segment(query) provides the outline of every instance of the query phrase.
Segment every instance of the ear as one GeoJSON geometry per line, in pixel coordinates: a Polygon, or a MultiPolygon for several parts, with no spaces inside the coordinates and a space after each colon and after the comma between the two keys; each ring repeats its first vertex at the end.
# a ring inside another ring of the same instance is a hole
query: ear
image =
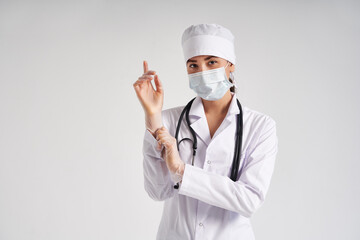
{"type": "Polygon", "coordinates": [[[235,70],[235,65],[231,63],[230,64],[230,72],[234,72],[235,70]]]}

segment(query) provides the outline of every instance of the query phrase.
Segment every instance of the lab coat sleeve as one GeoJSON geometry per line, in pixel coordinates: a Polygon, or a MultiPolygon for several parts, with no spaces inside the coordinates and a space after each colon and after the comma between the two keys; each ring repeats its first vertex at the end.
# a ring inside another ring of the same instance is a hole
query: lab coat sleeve
{"type": "Polygon", "coordinates": [[[277,152],[277,148],[276,123],[270,117],[259,135],[257,143],[250,151],[240,177],[236,182],[232,181],[229,177],[206,171],[206,170],[187,164],[186,164],[182,182],[179,189],[179,193],[202,201],[215,206],[239,213],[246,217],[251,217],[254,212],[261,206],[264,201],[266,193],[268,189],[273,171],[277,152]]]}
{"type": "MultiPolygon", "coordinates": [[[[173,184],[171,179],[170,174],[165,161],[161,156],[161,150],[156,150],[157,142],[153,135],[146,129],[143,142],[143,166],[144,182],[144,186],[145,190],[152,199],[158,201],[162,201],[173,196],[174,192],[173,184]]],[[[165,123],[163,117],[163,122],[165,127],[166,127],[165,123]]]]}

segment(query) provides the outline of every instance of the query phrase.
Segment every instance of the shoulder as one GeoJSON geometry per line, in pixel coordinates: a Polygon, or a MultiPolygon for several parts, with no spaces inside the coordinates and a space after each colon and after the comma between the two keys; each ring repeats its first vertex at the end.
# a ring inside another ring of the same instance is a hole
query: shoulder
{"type": "Polygon", "coordinates": [[[265,129],[266,128],[271,128],[276,127],[276,122],[273,118],[266,114],[250,108],[246,106],[243,106],[243,110],[244,124],[246,124],[252,129],[261,131],[265,129]]]}

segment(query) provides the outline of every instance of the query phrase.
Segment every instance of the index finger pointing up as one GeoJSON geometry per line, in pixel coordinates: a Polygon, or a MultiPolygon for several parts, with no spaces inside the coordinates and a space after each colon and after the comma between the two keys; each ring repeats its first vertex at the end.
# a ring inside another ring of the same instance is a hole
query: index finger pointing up
{"type": "Polygon", "coordinates": [[[147,61],[144,60],[143,63],[144,72],[145,74],[148,70],[148,66],[147,61]]]}

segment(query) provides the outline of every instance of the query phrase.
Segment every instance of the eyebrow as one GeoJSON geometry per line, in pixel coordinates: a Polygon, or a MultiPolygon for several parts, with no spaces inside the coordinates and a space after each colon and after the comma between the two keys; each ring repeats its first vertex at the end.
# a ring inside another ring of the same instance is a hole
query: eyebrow
{"type": "MultiPolygon", "coordinates": [[[[215,56],[210,56],[208,57],[207,57],[203,60],[208,60],[212,58],[219,58],[215,56]]],[[[195,60],[189,60],[186,62],[198,62],[195,60]]]]}

